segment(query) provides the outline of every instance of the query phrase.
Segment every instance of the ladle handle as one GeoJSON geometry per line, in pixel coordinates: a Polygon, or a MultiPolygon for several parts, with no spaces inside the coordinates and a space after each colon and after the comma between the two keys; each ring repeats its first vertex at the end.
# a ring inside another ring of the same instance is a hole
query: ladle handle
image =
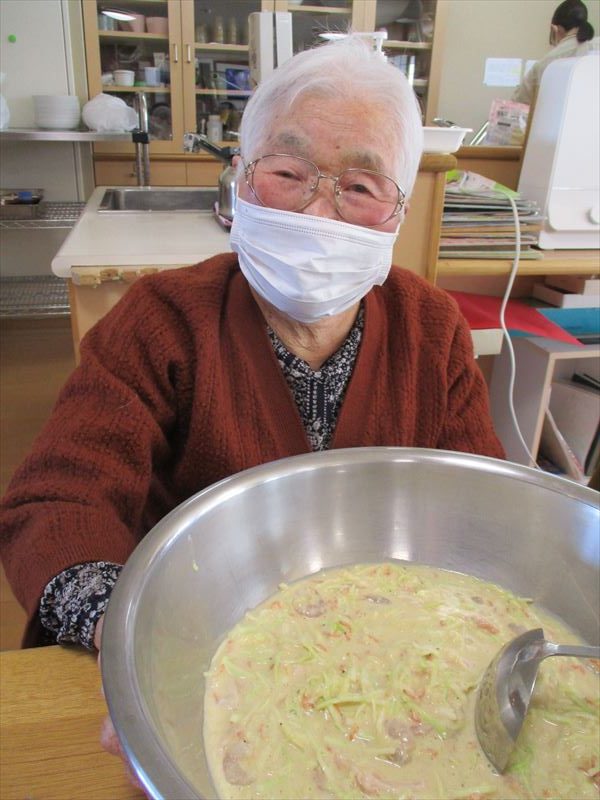
{"type": "Polygon", "coordinates": [[[583,657],[600,659],[600,647],[595,646],[577,645],[560,645],[549,642],[545,642],[542,657],[545,658],[551,656],[566,656],[583,657]]]}

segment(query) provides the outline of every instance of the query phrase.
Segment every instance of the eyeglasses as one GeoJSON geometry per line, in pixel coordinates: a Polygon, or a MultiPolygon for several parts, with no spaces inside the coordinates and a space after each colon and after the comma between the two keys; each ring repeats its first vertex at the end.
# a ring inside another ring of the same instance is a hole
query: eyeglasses
{"type": "Polygon", "coordinates": [[[405,193],[392,178],[376,171],[354,168],[345,169],[338,177],[322,173],[315,164],[301,157],[283,154],[268,154],[257,159],[244,166],[246,182],[259,202],[265,206],[281,210],[300,211],[310,203],[317,192],[321,179],[333,180],[334,184],[334,201],[339,214],[346,222],[367,227],[381,225],[400,213],[404,205],[405,193]]]}

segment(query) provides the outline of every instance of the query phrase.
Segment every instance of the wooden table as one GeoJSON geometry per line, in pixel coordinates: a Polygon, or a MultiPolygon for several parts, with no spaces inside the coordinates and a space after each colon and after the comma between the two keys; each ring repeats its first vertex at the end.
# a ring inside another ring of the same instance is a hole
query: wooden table
{"type": "Polygon", "coordinates": [[[142,800],[145,796],[128,782],[122,762],[102,750],[99,741],[101,722],[107,711],[101,690],[100,675],[95,656],[80,649],[55,646],[0,653],[0,799],[6,800],[142,800]]]}

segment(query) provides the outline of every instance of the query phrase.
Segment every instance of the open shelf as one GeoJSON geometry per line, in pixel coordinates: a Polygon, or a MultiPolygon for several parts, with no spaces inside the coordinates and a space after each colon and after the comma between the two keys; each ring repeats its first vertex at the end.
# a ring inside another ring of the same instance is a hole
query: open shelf
{"type": "Polygon", "coordinates": [[[103,92],[108,93],[138,93],[142,92],[147,93],[170,93],[171,87],[167,85],[152,87],[143,85],[133,86],[105,85],[103,88],[103,92]]]}
{"type": "Polygon", "coordinates": [[[406,50],[432,50],[432,42],[415,42],[395,40],[385,40],[383,43],[383,49],[406,50]]]}
{"type": "Polygon", "coordinates": [[[250,47],[246,44],[231,44],[211,42],[203,43],[195,42],[194,47],[197,51],[216,52],[221,52],[225,53],[230,52],[242,52],[247,53],[250,47]]]}
{"type": "Polygon", "coordinates": [[[168,42],[168,36],[163,34],[143,33],[139,33],[127,31],[99,31],[98,34],[101,42],[130,42],[137,43],[141,41],[155,41],[168,42]]]}
{"type": "Polygon", "coordinates": [[[86,130],[65,130],[29,128],[11,128],[0,131],[0,140],[19,141],[69,142],[125,141],[132,142],[132,132],[102,132],[86,130]]]}
{"type": "MultiPolygon", "coordinates": [[[[542,258],[535,260],[522,260],[519,265],[518,276],[538,276],[569,273],[575,275],[592,275],[600,273],[600,250],[547,250],[542,252],[542,258]]],[[[437,276],[505,275],[509,273],[513,265],[513,259],[489,259],[475,258],[473,259],[439,259],[437,263],[437,276]]]]}
{"type": "Polygon", "coordinates": [[[224,96],[246,98],[251,96],[252,92],[244,90],[220,89],[210,89],[196,88],[196,95],[213,96],[224,96]]]}
{"type": "Polygon", "coordinates": [[[343,8],[328,6],[304,5],[300,6],[288,5],[288,11],[295,13],[327,14],[348,15],[352,15],[352,8],[345,7],[343,8]]]}

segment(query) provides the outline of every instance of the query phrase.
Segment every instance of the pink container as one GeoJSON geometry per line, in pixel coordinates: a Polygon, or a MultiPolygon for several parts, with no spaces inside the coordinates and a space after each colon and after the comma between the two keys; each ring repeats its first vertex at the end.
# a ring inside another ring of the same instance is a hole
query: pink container
{"type": "Polygon", "coordinates": [[[135,19],[130,21],[119,21],[119,28],[123,31],[127,31],[139,33],[143,33],[145,30],[145,25],[146,19],[144,15],[138,14],[134,14],[131,12],[135,19]]]}
{"type": "Polygon", "coordinates": [[[168,19],[165,17],[146,17],[146,28],[148,33],[158,34],[163,35],[168,35],[168,19]]]}

